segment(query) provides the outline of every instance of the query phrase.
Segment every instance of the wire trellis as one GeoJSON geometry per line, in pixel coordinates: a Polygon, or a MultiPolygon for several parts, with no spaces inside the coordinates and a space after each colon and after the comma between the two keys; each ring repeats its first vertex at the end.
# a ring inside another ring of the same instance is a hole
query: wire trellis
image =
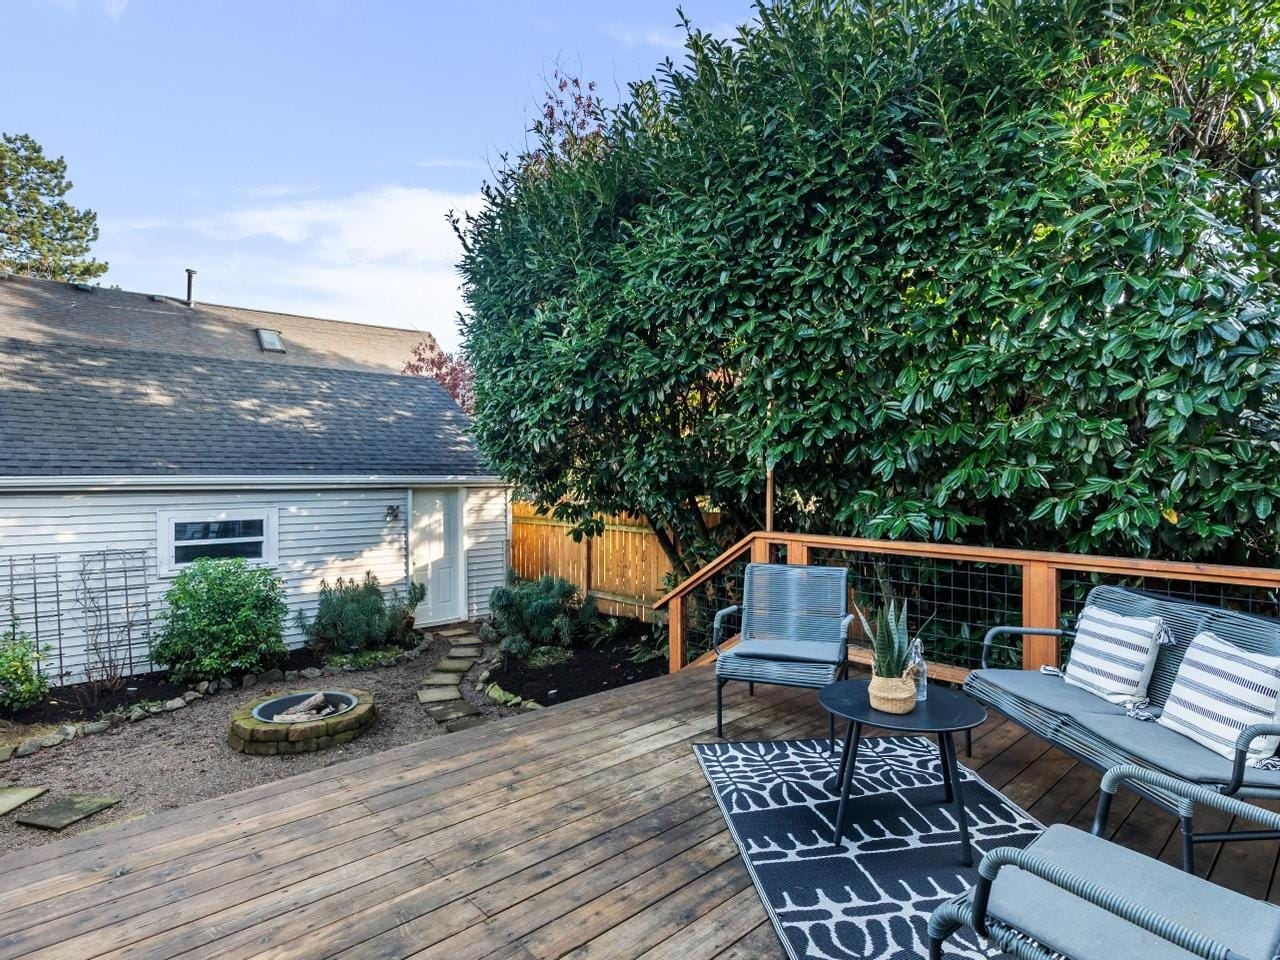
{"type": "Polygon", "coordinates": [[[76,554],[33,554],[0,558],[0,634],[10,631],[28,636],[44,654],[39,669],[57,685],[88,680],[113,684],[122,677],[151,670],[150,653],[154,609],[151,579],[153,560],[146,549],[110,549],[76,554]]]}

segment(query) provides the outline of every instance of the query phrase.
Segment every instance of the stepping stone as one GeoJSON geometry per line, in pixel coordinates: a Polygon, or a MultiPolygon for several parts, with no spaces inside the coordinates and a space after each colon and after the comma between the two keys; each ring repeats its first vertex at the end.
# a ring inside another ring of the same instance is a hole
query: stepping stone
{"type": "Polygon", "coordinates": [[[436,631],[438,635],[445,638],[449,638],[462,636],[471,635],[471,630],[461,627],[452,627],[436,631]]]}
{"type": "Polygon", "coordinates": [[[427,687],[417,691],[417,696],[420,703],[424,704],[448,702],[461,699],[457,687],[427,687]]]}
{"type": "Polygon", "coordinates": [[[466,673],[472,666],[474,661],[466,659],[447,657],[438,662],[435,666],[435,670],[454,673],[466,673]]]}
{"type": "Polygon", "coordinates": [[[489,718],[484,716],[473,716],[456,720],[446,724],[445,729],[449,732],[457,732],[475,727],[489,722],[489,718]]]}
{"type": "Polygon", "coordinates": [[[6,787],[0,789],[0,815],[5,814],[42,795],[49,789],[45,787],[6,787]]]}
{"type": "Polygon", "coordinates": [[[482,652],[482,647],[479,645],[452,645],[449,651],[450,657],[475,659],[479,657],[482,652]]]}
{"type": "Polygon", "coordinates": [[[477,707],[466,701],[459,700],[455,702],[450,702],[435,706],[428,707],[427,714],[439,723],[445,723],[449,721],[477,715],[480,713],[477,707]]]}
{"type": "Polygon", "coordinates": [[[448,687],[457,688],[460,680],[460,674],[443,671],[430,673],[425,680],[424,685],[428,687],[448,687]]]}
{"type": "Polygon", "coordinates": [[[119,798],[84,795],[73,795],[20,815],[16,819],[18,823],[49,830],[60,831],[73,824],[119,803],[119,798]]]}

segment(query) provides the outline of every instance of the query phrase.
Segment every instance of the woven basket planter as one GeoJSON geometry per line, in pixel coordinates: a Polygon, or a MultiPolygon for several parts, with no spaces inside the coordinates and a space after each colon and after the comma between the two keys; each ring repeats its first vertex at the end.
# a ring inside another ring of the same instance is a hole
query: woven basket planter
{"type": "Polygon", "coordinates": [[[910,670],[907,674],[897,678],[883,677],[873,673],[869,686],[869,694],[870,704],[873,709],[886,713],[900,715],[912,712],[916,707],[914,670],[910,670]]]}

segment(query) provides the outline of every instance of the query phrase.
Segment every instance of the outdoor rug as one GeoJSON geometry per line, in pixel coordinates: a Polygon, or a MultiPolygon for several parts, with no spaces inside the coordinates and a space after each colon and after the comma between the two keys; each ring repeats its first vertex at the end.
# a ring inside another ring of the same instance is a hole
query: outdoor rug
{"type": "MultiPolygon", "coordinates": [[[[976,868],[962,868],[954,808],[943,803],[943,781],[936,741],[921,737],[864,738],[860,746],[850,797],[849,827],[840,848],[831,841],[838,802],[837,779],[839,753],[831,754],[827,740],[703,743],[693,747],[768,913],[792,960],[918,960],[927,956],[927,921],[935,906],[967,889],[976,880],[976,868]]],[[[984,852],[999,846],[1027,846],[1043,826],[961,765],[975,864],[984,852]]],[[[1004,957],[1001,952],[980,947],[974,933],[966,928],[948,941],[946,957],[983,958],[1004,957]]]]}

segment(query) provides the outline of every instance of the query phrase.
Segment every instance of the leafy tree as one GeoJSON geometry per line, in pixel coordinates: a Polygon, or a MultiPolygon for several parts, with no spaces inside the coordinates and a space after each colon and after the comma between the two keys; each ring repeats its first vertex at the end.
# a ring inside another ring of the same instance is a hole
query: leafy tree
{"type": "Polygon", "coordinates": [[[98,277],[107,271],[108,264],[90,259],[90,247],[98,238],[97,216],[92,210],[76,208],[64,199],[73,184],[66,179],[66,164],[64,158],[49,159],[35,140],[26,134],[1,134],[0,139],[0,268],[21,274],[44,279],[82,281],[98,277]]]}
{"type": "Polygon", "coordinates": [[[456,224],[464,244],[466,351],[477,373],[476,435],[492,462],[544,506],[591,533],[594,513],[628,509],[645,514],[688,569],[716,543],[698,524],[700,504],[725,510],[724,538],[758,525],[765,463],[777,467],[779,525],[799,530],[1270,563],[1275,555],[1280,457],[1280,298],[1274,261],[1280,4],[1040,2],[971,3],[805,0],[764,4],[731,43],[690,28],[684,65],[667,64],[615,110],[601,113],[599,138],[560,140],[539,124],[534,144],[485,189],[483,208],[456,224]]]}
{"type": "Polygon", "coordinates": [[[466,414],[471,414],[474,408],[474,375],[464,354],[443,351],[433,338],[425,337],[414,348],[402,371],[406,375],[433,377],[445,390],[466,414]]]}

